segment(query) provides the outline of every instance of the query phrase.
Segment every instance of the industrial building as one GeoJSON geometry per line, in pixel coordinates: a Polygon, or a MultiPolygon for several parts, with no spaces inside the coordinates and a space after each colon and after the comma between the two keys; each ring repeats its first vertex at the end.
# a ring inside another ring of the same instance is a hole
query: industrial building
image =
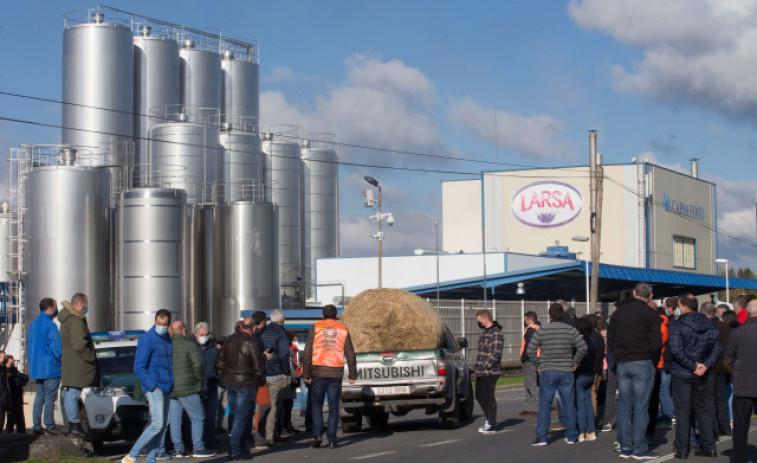
{"type": "Polygon", "coordinates": [[[187,27],[103,6],[90,10],[71,12],[63,17],[62,144],[29,143],[10,150],[10,197],[0,213],[0,222],[5,266],[3,344],[23,358],[24,331],[36,316],[39,299],[49,296],[61,302],[79,291],[88,295],[90,310],[88,316],[91,331],[143,329],[152,325],[155,311],[164,307],[189,324],[207,319],[218,334],[230,333],[241,311],[302,305],[312,289],[313,258],[338,256],[338,176],[335,134],[306,134],[300,127],[262,125],[259,112],[259,48],[256,42],[228,38],[218,32],[187,27]]]}

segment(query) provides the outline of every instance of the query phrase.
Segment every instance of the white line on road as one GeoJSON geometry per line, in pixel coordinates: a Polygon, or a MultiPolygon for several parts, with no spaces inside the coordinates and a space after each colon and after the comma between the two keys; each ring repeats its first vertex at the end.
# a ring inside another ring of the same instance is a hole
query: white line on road
{"type": "Polygon", "coordinates": [[[363,460],[377,457],[389,455],[397,453],[396,451],[386,451],[382,452],[370,454],[354,457],[353,456],[352,460],[363,460]]]}
{"type": "Polygon", "coordinates": [[[451,440],[447,440],[430,443],[419,445],[419,447],[432,447],[453,443],[458,442],[462,440],[463,439],[449,439],[451,440]]]}

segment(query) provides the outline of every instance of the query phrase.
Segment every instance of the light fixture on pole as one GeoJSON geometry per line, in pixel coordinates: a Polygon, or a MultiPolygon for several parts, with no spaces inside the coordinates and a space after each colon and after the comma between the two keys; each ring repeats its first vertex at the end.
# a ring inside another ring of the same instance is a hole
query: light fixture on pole
{"type": "Polygon", "coordinates": [[[377,214],[373,215],[368,218],[371,220],[377,220],[378,229],[377,233],[371,236],[378,241],[378,288],[382,288],[382,248],[383,240],[382,221],[386,218],[388,226],[394,225],[394,216],[390,213],[382,213],[382,189],[378,181],[374,178],[366,175],[364,178],[366,182],[378,189],[378,200],[374,202],[366,190],[364,194],[365,202],[365,207],[372,207],[375,203],[377,206],[377,214]]]}
{"type": "Polygon", "coordinates": [[[726,293],[726,302],[730,304],[729,285],[729,269],[728,264],[729,266],[729,260],[724,258],[719,258],[714,260],[717,263],[721,263],[725,264],[725,271],[726,293]]]}
{"type": "Polygon", "coordinates": [[[585,274],[586,298],[586,306],[587,314],[591,311],[590,299],[589,276],[589,254],[590,238],[586,236],[572,236],[572,241],[585,243],[585,250],[584,254],[585,260],[585,267],[586,265],[585,274]]]}

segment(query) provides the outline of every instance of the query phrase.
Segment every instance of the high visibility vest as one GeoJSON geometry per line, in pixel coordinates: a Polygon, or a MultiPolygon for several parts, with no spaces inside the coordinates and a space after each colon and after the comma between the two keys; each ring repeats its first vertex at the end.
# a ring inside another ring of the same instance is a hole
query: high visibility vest
{"type": "Polygon", "coordinates": [[[347,328],[336,320],[329,319],[314,323],[314,335],[312,357],[312,365],[319,366],[342,368],[344,367],[344,348],[348,333],[347,328]]]}

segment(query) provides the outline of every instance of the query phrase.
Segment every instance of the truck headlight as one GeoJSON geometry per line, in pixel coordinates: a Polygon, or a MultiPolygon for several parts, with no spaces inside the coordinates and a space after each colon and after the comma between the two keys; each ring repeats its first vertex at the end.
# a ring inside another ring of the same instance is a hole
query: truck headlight
{"type": "Polygon", "coordinates": [[[120,388],[100,387],[95,387],[90,391],[97,396],[103,398],[117,398],[128,397],[128,394],[124,390],[120,388]]]}

